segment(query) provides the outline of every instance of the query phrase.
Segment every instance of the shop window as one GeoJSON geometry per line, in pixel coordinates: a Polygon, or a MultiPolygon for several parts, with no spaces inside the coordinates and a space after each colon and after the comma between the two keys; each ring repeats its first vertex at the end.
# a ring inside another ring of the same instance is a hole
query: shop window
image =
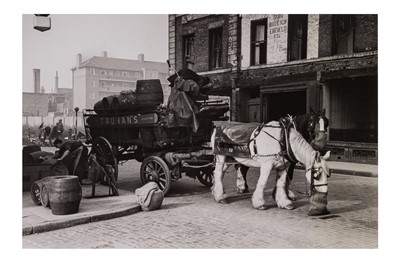
{"type": "Polygon", "coordinates": [[[307,55],[307,45],[308,15],[289,15],[288,32],[288,61],[293,61],[298,60],[305,59],[307,55]]]}
{"type": "Polygon", "coordinates": [[[333,54],[349,54],[353,53],[354,43],[354,15],[334,15],[333,18],[333,54]]]}
{"type": "Polygon", "coordinates": [[[183,67],[187,67],[188,61],[192,61],[193,63],[194,55],[194,35],[188,35],[183,37],[183,67]]]}
{"type": "Polygon", "coordinates": [[[251,65],[255,65],[264,64],[266,63],[267,47],[267,19],[263,19],[256,21],[252,22],[251,27],[251,65]]]}
{"type": "Polygon", "coordinates": [[[209,31],[209,67],[210,69],[221,68],[222,66],[222,27],[218,28],[216,28],[209,31]]]}

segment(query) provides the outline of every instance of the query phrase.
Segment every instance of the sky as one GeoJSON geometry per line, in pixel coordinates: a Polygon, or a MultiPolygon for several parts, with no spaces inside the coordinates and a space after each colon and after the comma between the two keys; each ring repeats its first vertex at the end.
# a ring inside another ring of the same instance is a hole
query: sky
{"type": "Polygon", "coordinates": [[[131,59],[137,59],[138,54],[144,54],[146,61],[154,61],[165,62],[168,58],[168,14],[162,14],[155,15],[145,14],[50,14],[51,22],[51,29],[44,32],[33,29],[34,14],[22,14],[23,24],[23,92],[33,92],[33,68],[40,69],[40,81],[46,92],[51,92],[55,86],[55,75],[58,70],[59,88],[72,88],[72,73],[71,68],[75,66],[77,53],[82,53],[82,62],[94,56],[101,56],[101,51],[107,51],[108,57],[131,59]]]}

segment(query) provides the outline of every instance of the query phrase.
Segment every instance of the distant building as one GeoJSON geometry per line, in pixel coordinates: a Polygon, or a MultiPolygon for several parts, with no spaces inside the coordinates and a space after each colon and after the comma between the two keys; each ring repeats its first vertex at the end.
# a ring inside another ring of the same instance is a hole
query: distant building
{"type": "Polygon", "coordinates": [[[167,81],[168,75],[168,67],[167,63],[145,61],[143,53],[138,55],[138,60],[134,60],[108,57],[106,52],[104,51],[101,56],[95,56],[83,62],[81,53],[77,55],[76,67],[72,68],[73,75],[74,107],[79,107],[81,110],[87,108],[93,108],[95,103],[105,97],[117,94],[125,90],[136,90],[136,80],[151,79],[160,79],[164,93],[164,103],[170,94],[169,82],[167,81]]]}
{"type": "Polygon", "coordinates": [[[48,111],[49,103],[48,96],[47,94],[35,93],[25,93],[27,92],[23,93],[23,116],[46,116],[48,115],[48,111]]]}
{"type": "Polygon", "coordinates": [[[34,77],[34,93],[23,93],[23,116],[72,116],[75,114],[73,104],[73,89],[69,88],[58,88],[58,73],[56,72],[54,92],[52,93],[44,93],[43,85],[39,91],[40,85],[40,69],[33,69],[34,77]]]}

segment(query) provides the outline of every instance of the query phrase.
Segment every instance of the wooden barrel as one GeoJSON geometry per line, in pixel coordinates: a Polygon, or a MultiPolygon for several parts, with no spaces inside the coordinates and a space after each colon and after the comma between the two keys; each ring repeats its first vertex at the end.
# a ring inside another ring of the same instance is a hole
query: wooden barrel
{"type": "Polygon", "coordinates": [[[69,171],[67,165],[60,161],[55,162],[50,168],[50,174],[53,176],[59,176],[68,175],[69,173],[69,171]]]}
{"type": "Polygon", "coordinates": [[[51,210],[54,215],[65,215],[70,214],[77,213],[79,209],[79,205],[82,197],[82,190],[77,176],[69,175],[63,176],[57,176],[50,182],[49,198],[51,210]]]}
{"type": "Polygon", "coordinates": [[[104,110],[104,112],[110,111],[112,108],[113,107],[112,104],[113,98],[115,97],[114,95],[112,96],[104,97],[101,102],[102,102],[102,107],[104,110]]]}
{"type": "Polygon", "coordinates": [[[42,205],[42,206],[46,207],[50,207],[49,194],[49,188],[50,182],[48,183],[43,185],[42,189],[41,190],[40,197],[40,201],[42,205]]]}
{"type": "Polygon", "coordinates": [[[54,153],[45,151],[37,151],[29,154],[29,155],[31,159],[30,160],[34,163],[39,163],[43,161],[43,157],[53,157],[54,155],[54,153]]]}
{"type": "Polygon", "coordinates": [[[104,112],[103,104],[102,101],[99,101],[95,103],[93,108],[97,114],[103,114],[104,112]]]}
{"type": "Polygon", "coordinates": [[[41,151],[41,149],[39,145],[34,144],[32,145],[28,145],[24,147],[23,148],[23,164],[29,164],[33,163],[33,158],[29,155],[34,152],[41,151]]]}
{"type": "Polygon", "coordinates": [[[43,186],[51,182],[54,178],[54,176],[49,176],[47,177],[46,177],[34,182],[31,186],[31,197],[33,201],[36,205],[41,205],[41,195],[43,186]]]}
{"type": "Polygon", "coordinates": [[[112,107],[116,109],[129,110],[137,110],[145,108],[152,108],[157,105],[163,103],[164,97],[162,88],[160,80],[156,79],[150,79],[148,80],[137,80],[136,91],[128,91],[122,92],[117,96],[112,99],[112,107]]]}

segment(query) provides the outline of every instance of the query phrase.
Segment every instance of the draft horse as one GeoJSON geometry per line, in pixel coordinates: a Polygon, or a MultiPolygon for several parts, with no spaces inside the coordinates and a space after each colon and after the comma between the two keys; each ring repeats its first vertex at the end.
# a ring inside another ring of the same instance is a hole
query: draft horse
{"type": "MultiPolygon", "coordinates": [[[[296,129],[302,136],[315,150],[320,152],[321,154],[325,154],[326,150],[326,145],[327,129],[329,125],[329,121],[325,114],[326,110],[319,111],[315,112],[310,106],[309,113],[301,115],[295,116],[293,119],[293,124],[296,129]]],[[[248,193],[249,190],[247,182],[246,177],[249,167],[241,164],[236,164],[235,167],[237,174],[237,181],[236,183],[238,193],[248,193]]],[[[287,175],[289,183],[289,185],[292,180],[296,162],[292,161],[287,171],[287,175]]],[[[288,190],[289,196],[294,201],[296,198],[295,194],[290,190],[288,190]]]]}
{"type": "MultiPolygon", "coordinates": [[[[294,205],[287,193],[287,171],[291,163],[283,155],[280,141],[282,130],[278,121],[273,121],[261,127],[257,133],[255,129],[251,134],[249,145],[250,158],[232,156],[226,154],[216,147],[216,129],[214,129],[211,139],[211,143],[212,149],[215,154],[216,164],[214,172],[214,183],[211,192],[216,202],[221,203],[227,203],[223,187],[222,181],[225,171],[230,167],[229,160],[237,162],[248,167],[256,167],[260,168],[260,174],[255,191],[252,196],[252,204],[255,209],[264,210],[267,208],[264,198],[264,189],[267,183],[270,173],[274,168],[277,172],[277,181],[275,187],[276,191],[275,200],[279,208],[288,209],[294,209],[294,205]]],[[[323,156],[311,146],[295,128],[289,127],[287,133],[286,138],[292,152],[292,155],[306,167],[306,179],[312,189],[312,195],[310,199],[311,205],[308,215],[320,215],[329,213],[326,207],[327,203],[328,184],[327,181],[330,171],[326,163],[330,155],[329,151],[323,156]]]]}

